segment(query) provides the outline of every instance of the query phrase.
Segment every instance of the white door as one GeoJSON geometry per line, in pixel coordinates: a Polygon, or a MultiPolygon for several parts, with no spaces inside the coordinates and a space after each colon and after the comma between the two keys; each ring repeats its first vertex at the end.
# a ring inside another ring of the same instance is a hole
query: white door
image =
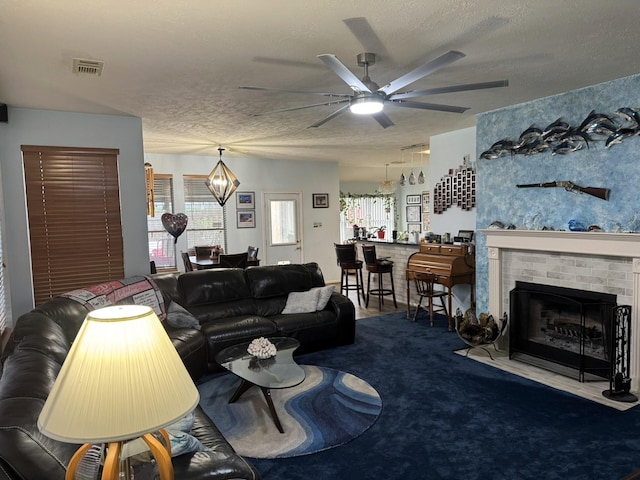
{"type": "Polygon", "coordinates": [[[301,222],[300,193],[265,193],[263,205],[265,206],[265,230],[264,235],[266,246],[264,264],[271,265],[286,263],[297,264],[302,262],[302,256],[300,228],[301,222]]]}

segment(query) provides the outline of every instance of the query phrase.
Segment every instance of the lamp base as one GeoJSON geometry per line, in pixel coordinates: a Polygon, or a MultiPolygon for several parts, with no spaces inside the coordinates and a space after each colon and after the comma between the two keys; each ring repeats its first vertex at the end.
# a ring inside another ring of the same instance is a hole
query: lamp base
{"type": "MultiPolygon", "coordinates": [[[[153,457],[156,461],[160,480],[174,480],[174,474],[171,459],[171,450],[170,441],[166,430],[162,429],[157,432],[162,436],[163,443],[151,433],[146,434],[141,437],[147,445],[153,457]]],[[[121,465],[128,465],[128,462],[121,462],[121,456],[123,445],[123,441],[109,443],[102,473],[101,480],[120,480],[121,465]]],[[[92,444],[84,444],[74,455],[71,459],[68,466],[65,480],[75,480],[79,464],[82,459],[90,448],[92,444]]]]}

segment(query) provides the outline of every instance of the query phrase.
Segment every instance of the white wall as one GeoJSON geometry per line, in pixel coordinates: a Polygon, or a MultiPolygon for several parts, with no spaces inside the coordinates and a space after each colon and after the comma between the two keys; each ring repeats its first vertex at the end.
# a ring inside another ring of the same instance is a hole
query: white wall
{"type": "Polygon", "coordinates": [[[102,148],[116,148],[120,150],[119,169],[125,272],[126,276],[148,272],[149,265],[147,240],[142,135],[141,119],[132,117],[84,114],[17,108],[8,108],[9,123],[0,124],[0,165],[2,172],[5,235],[4,239],[6,272],[10,287],[10,300],[12,317],[9,321],[10,327],[18,316],[33,308],[30,254],[21,145],[93,147],[102,148]]]}
{"type": "MultiPolygon", "coordinates": [[[[433,192],[435,185],[450,169],[454,169],[463,164],[463,157],[468,154],[471,161],[476,160],[476,127],[468,128],[431,137],[430,142],[430,150],[429,190],[433,192]]],[[[441,214],[431,214],[431,230],[436,234],[443,234],[447,231],[453,235],[460,230],[475,230],[476,222],[476,207],[469,211],[465,211],[456,206],[451,206],[441,214]]]]}
{"type": "MultiPolygon", "coordinates": [[[[236,229],[236,215],[235,196],[225,204],[227,219],[227,249],[230,254],[245,251],[248,245],[258,246],[263,253],[265,249],[263,228],[265,218],[262,201],[262,193],[300,193],[302,198],[302,246],[303,262],[318,262],[327,282],[339,281],[339,270],[336,265],[333,243],[339,241],[339,176],[337,163],[281,161],[223,152],[223,160],[240,182],[239,191],[255,192],[256,208],[256,228],[236,229]],[[329,208],[312,208],[312,193],[329,193],[329,208]]],[[[183,212],[184,194],[181,179],[183,174],[201,174],[208,175],[218,160],[218,156],[201,156],[154,154],[145,154],[145,161],[151,163],[155,173],[174,174],[174,197],[175,213],[183,212]]],[[[177,252],[186,251],[186,236],[179,236],[177,243],[177,252]]]]}

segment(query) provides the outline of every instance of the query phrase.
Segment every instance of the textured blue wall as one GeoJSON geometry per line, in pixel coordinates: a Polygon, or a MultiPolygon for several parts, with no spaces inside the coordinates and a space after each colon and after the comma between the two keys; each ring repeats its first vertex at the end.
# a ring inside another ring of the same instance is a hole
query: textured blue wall
{"type": "MultiPolygon", "coordinates": [[[[512,223],[518,228],[539,228],[544,225],[559,230],[567,230],[568,221],[575,218],[586,226],[598,225],[606,231],[640,231],[640,136],[626,138],[622,143],[605,148],[604,140],[593,143],[587,148],[563,155],[552,155],[550,151],[530,156],[517,155],[501,157],[493,160],[477,159],[477,230],[484,229],[497,220],[507,225],[512,223]],[[580,186],[603,187],[611,189],[610,200],[606,201],[587,195],[568,192],[561,188],[541,188],[517,189],[516,184],[547,182],[555,180],[568,180],[580,186]]],[[[502,138],[518,138],[523,131],[533,124],[542,129],[560,117],[572,126],[578,126],[592,110],[615,117],[614,112],[620,107],[640,107],[640,74],[478,115],[477,124],[476,149],[478,156],[502,138]]],[[[476,255],[477,277],[476,291],[478,311],[488,311],[488,266],[485,235],[478,233],[476,255]]]]}

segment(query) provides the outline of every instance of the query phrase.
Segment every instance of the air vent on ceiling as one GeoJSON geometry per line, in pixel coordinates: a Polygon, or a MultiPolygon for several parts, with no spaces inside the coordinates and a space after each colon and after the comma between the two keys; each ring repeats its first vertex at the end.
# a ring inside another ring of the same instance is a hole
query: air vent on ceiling
{"type": "Polygon", "coordinates": [[[103,61],[92,60],[73,58],[73,72],[77,74],[83,75],[94,76],[101,76],[104,65],[103,61]]]}

